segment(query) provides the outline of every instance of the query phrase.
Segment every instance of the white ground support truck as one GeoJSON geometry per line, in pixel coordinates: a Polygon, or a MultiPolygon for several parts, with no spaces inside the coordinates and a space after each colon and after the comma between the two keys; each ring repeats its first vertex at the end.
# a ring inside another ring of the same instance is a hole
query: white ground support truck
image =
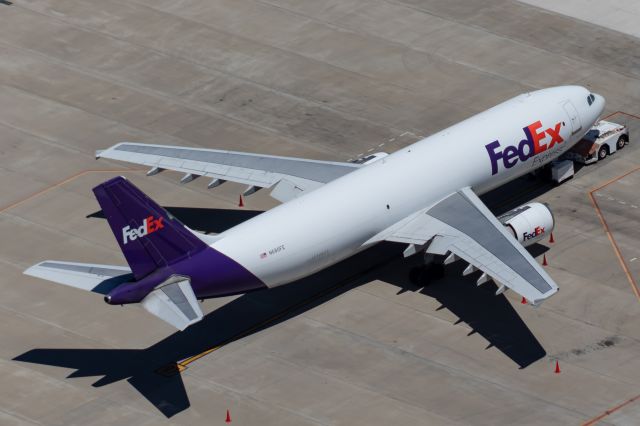
{"type": "Polygon", "coordinates": [[[559,184],[573,177],[574,173],[574,161],[586,165],[591,164],[603,159],[608,155],[613,153],[622,148],[629,142],[629,131],[627,126],[603,120],[601,120],[589,130],[582,140],[560,158],[549,165],[549,170],[547,175],[554,183],[559,184]]]}
{"type": "Polygon", "coordinates": [[[585,164],[591,164],[603,159],[608,155],[612,154],[618,150],[623,148],[629,141],[629,131],[627,126],[603,120],[592,127],[583,138],[570,150],[562,157],[568,159],[585,164]]]}

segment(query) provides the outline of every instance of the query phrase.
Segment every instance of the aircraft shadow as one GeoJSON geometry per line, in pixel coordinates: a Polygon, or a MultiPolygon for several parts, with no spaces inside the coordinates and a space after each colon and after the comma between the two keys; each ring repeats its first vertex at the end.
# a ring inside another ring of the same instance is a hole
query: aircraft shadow
{"type": "Polygon", "coordinates": [[[495,215],[499,215],[530,201],[539,196],[553,189],[556,185],[547,179],[526,175],[518,178],[480,196],[481,199],[495,215]]]}
{"type": "MultiPolygon", "coordinates": [[[[388,283],[399,287],[398,294],[408,291],[419,292],[435,299],[441,304],[437,310],[446,309],[459,318],[454,324],[465,322],[471,329],[468,335],[478,333],[489,342],[485,349],[494,347],[503,353],[522,369],[547,355],[545,350],[503,294],[496,296],[497,287],[492,281],[477,287],[476,282],[480,271],[465,277],[462,273],[467,264],[461,260],[445,267],[445,277],[434,281],[423,287],[409,281],[409,270],[421,262],[421,256],[417,255],[398,263],[395,268],[388,268],[377,278],[388,283]]],[[[536,244],[534,250],[545,250],[544,246],[536,244]]]]}
{"type": "MultiPolygon", "coordinates": [[[[421,289],[408,282],[408,270],[421,260],[419,255],[406,259],[402,258],[403,244],[382,243],[318,273],[289,285],[242,295],[210,313],[200,322],[181,332],[177,332],[145,349],[58,349],[36,348],[15,357],[16,361],[63,367],[76,370],[67,377],[101,377],[92,386],[100,387],[125,379],[165,416],[170,417],[188,408],[190,403],[180,374],[164,376],[157,371],[172,371],[166,367],[218,345],[231,342],[271,327],[307,311],[369,281],[378,279],[400,288],[400,291],[418,291],[439,301],[442,309],[448,309],[460,319],[455,323],[464,322],[489,342],[487,348],[494,347],[501,351],[522,369],[545,356],[546,352],[504,296],[495,297],[493,284],[476,287],[472,278],[460,275],[464,265],[455,264],[447,266],[445,277],[421,289]]],[[[211,232],[219,232],[260,212],[214,209],[166,208],[188,226],[202,229],[203,224],[211,232]]],[[[536,245],[533,250],[545,250],[544,246],[536,245]]],[[[101,217],[101,213],[97,212],[87,217],[101,217]]]]}

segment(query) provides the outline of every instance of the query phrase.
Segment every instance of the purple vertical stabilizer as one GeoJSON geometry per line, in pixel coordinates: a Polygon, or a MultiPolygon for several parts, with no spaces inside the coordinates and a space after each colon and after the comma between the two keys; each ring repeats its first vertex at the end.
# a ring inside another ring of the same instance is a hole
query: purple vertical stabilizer
{"type": "Polygon", "coordinates": [[[129,181],[122,177],[116,177],[97,186],[93,190],[135,278],[135,282],[125,283],[113,289],[105,298],[106,303],[113,304],[139,303],[144,297],[171,277],[177,275],[188,279],[196,297],[201,299],[241,293],[266,288],[264,283],[244,267],[232,259],[208,246],[181,223],[143,193],[129,181]]]}
{"type": "Polygon", "coordinates": [[[208,246],[198,238],[181,223],[148,197],[135,186],[123,177],[115,177],[93,188],[94,193],[103,211],[135,278],[139,280],[158,269],[191,257],[208,246]]]}

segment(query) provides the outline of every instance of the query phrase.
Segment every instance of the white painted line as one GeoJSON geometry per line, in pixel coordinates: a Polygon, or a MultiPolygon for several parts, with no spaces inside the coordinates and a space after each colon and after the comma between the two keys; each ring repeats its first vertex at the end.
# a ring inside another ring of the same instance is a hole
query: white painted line
{"type": "Polygon", "coordinates": [[[382,143],[377,146],[380,147],[381,147],[385,145],[385,143],[382,143]]]}
{"type": "Polygon", "coordinates": [[[395,141],[395,139],[397,138],[392,138],[387,141],[391,142],[395,141]]]}
{"type": "Polygon", "coordinates": [[[632,208],[636,208],[637,210],[638,206],[634,205],[631,205],[632,208]]]}
{"type": "Polygon", "coordinates": [[[637,257],[633,257],[635,258],[630,259],[630,262],[635,262],[633,261],[637,260],[637,257]]]}
{"type": "Polygon", "coordinates": [[[369,149],[368,148],[367,152],[371,152],[375,149],[373,148],[369,149]]]}
{"type": "Polygon", "coordinates": [[[400,135],[398,136],[401,137],[402,137],[410,133],[411,132],[406,131],[400,135]]]}
{"type": "Polygon", "coordinates": [[[596,193],[595,196],[599,197],[603,197],[604,195],[600,193],[596,193]]]}
{"type": "Polygon", "coordinates": [[[622,201],[618,201],[619,204],[626,205],[626,202],[622,201]]]}

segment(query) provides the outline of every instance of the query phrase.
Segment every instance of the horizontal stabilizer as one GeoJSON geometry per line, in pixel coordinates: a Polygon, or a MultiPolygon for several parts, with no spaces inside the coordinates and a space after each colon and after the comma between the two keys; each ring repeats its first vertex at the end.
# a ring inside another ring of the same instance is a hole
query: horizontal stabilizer
{"type": "Polygon", "coordinates": [[[47,260],[32,266],[23,272],[24,274],[51,281],[61,284],[100,294],[106,294],[114,288],[122,283],[134,280],[129,267],[109,265],[80,263],[56,261],[47,260]]]}
{"type": "Polygon", "coordinates": [[[203,318],[203,315],[189,281],[187,277],[173,276],[168,279],[165,283],[151,292],[143,299],[141,303],[144,309],[178,329],[182,331],[190,325],[199,321],[203,318]]]}

